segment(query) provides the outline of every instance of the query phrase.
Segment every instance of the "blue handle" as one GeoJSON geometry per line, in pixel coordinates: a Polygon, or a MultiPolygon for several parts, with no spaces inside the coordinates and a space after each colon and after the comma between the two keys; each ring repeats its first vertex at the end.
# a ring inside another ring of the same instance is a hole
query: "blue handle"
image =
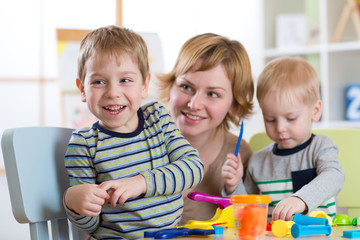
{"type": "Polygon", "coordinates": [[[303,225],[329,225],[329,223],[328,219],[324,218],[314,217],[309,216],[305,216],[299,213],[296,213],[293,218],[293,221],[298,224],[303,225]]]}
{"type": "Polygon", "coordinates": [[[192,229],[190,230],[188,235],[213,235],[215,232],[215,230],[213,229],[192,229]]]}
{"type": "Polygon", "coordinates": [[[235,152],[235,156],[237,157],[240,145],[241,139],[242,141],[243,131],[243,121],[242,119],[241,124],[240,133],[238,139],[235,152]]]}
{"type": "Polygon", "coordinates": [[[153,237],[156,239],[165,239],[174,238],[182,236],[184,236],[188,235],[189,229],[185,230],[166,230],[160,231],[153,237]]]}
{"type": "Polygon", "coordinates": [[[298,238],[299,236],[310,235],[320,235],[324,234],[328,236],[329,235],[330,235],[332,230],[330,225],[318,226],[314,226],[300,225],[296,223],[292,225],[291,230],[291,234],[294,238],[298,238]]]}
{"type": "Polygon", "coordinates": [[[182,228],[179,228],[175,229],[169,229],[161,230],[156,233],[154,237],[156,239],[166,239],[179,237],[183,236],[194,235],[211,235],[215,233],[216,232],[212,229],[204,230],[206,229],[194,229],[182,228]]]}
{"type": "Polygon", "coordinates": [[[144,234],[144,238],[154,238],[157,233],[164,231],[182,230],[189,229],[187,228],[169,228],[161,230],[149,231],[145,231],[144,234]]]}

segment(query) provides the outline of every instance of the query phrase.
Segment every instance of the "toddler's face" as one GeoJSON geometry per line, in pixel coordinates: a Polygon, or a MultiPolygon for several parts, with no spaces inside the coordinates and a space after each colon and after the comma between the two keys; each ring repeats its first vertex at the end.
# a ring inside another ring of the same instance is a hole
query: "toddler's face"
{"type": "Polygon", "coordinates": [[[314,104],[309,105],[304,103],[296,98],[291,99],[279,96],[278,92],[269,92],[264,98],[260,104],[263,114],[264,121],[267,134],[273,141],[277,143],[279,149],[291,149],[307,141],[311,135],[312,122],[319,120],[321,115],[321,101],[319,100],[314,104]]]}
{"type": "Polygon", "coordinates": [[[87,103],[89,109],[99,120],[100,125],[109,130],[124,133],[132,132],[137,128],[138,124],[137,112],[141,104],[142,99],[146,98],[148,94],[148,87],[150,74],[144,82],[141,73],[137,64],[133,62],[129,55],[124,54],[119,57],[113,54],[96,54],[87,60],[85,65],[86,73],[84,82],[82,83],[77,78],[77,85],[81,92],[82,101],[87,103]]]}

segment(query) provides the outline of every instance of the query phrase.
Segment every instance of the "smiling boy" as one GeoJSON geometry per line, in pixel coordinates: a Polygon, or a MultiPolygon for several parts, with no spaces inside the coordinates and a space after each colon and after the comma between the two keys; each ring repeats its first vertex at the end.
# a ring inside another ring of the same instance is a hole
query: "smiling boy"
{"type": "Polygon", "coordinates": [[[91,235],[91,239],[132,239],[142,237],[144,231],[157,230],[177,225],[180,220],[183,208],[182,191],[197,185],[203,177],[203,165],[196,150],[183,137],[163,106],[156,102],[151,102],[141,107],[142,100],[147,97],[150,78],[147,47],[141,36],[130,30],[119,26],[108,26],[91,31],[81,42],[78,64],[78,76],[76,83],[80,91],[82,100],[99,120],[89,127],[74,131],[69,143],[64,162],[69,175],[71,186],[64,195],[64,203],[68,217],[73,224],[91,235]]]}

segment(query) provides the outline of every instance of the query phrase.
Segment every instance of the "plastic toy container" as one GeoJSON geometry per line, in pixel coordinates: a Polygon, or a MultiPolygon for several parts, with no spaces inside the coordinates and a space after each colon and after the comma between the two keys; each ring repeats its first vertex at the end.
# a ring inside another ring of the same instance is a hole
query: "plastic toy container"
{"type": "Polygon", "coordinates": [[[247,239],[256,240],[265,239],[265,234],[267,223],[268,205],[271,201],[269,196],[265,195],[233,195],[230,200],[233,205],[234,216],[235,222],[235,226],[238,239],[247,239]]]}

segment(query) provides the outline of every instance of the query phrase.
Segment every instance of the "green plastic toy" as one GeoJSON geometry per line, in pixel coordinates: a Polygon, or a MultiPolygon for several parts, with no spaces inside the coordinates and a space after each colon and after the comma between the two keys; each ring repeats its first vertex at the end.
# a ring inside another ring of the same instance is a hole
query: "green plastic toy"
{"type": "Polygon", "coordinates": [[[333,220],[333,224],[336,225],[343,226],[348,225],[352,225],[351,221],[349,216],[344,214],[338,214],[334,216],[333,220]]]}

